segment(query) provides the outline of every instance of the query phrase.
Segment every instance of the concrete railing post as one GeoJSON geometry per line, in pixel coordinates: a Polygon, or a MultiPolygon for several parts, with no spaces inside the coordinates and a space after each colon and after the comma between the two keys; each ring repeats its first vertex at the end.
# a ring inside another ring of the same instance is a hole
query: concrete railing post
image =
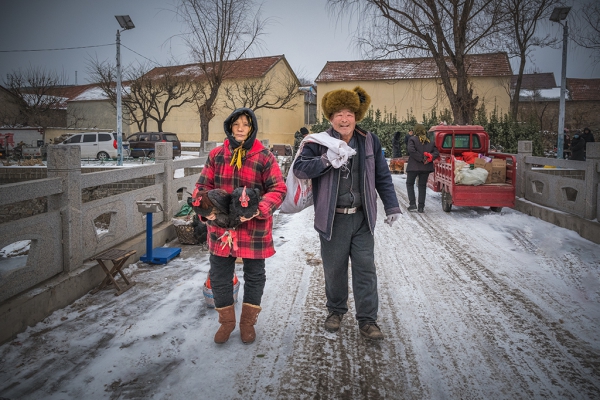
{"type": "Polygon", "coordinates": [[[48,211],[60,211],[61,216],[63,260],[64,272],[69,272],[81,266],[83,262],[82,221],[81,176],[80,146],[53,146],[48,146],[47,161],[47,177],[61,177],[63,182],[63,193],[48,197],[48,211]]]}
{"type": "Polygon", "coordinates": [[[600,191],[599,181],[600,167],[600,143],[596,142],[591,142],[586,144],[586,160],[585,183],[585,204],[584,219],[593,220],[597,217],[598,201],[600,197],[599,191],[600,191]]]}
{"type": "Polygon", "coordinates": [[[526,157],[528,156],[532,156],[532,141],[519,141],[518,144],[517,165],[516,193],[516,196],[520,198],[524,198],[526,190],[525,183],[526,185],[526,175],[527,171],[531,169],[531,165],[525,163],[526,157]]]}
{"type": "Polygon", "coordinates": [[[170,221],[174,214],[174,197],[172,193],[174,184],[173,179],[174,175],[173,156],[173,142],[162,142],[155,144],[155,157],[156,163],[160,163],[164,164],[164,173],[157,177],[157,183],[160,183],[163,187],[163,198],[161,201],[163,208],[164,221],[170,221]]]}

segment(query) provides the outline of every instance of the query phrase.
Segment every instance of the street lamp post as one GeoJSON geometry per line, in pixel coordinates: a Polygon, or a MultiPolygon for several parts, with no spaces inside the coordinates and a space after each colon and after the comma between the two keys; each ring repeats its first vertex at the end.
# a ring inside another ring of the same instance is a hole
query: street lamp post
{"type": "Polygon", "coordinates": [[[564,141],[565,110],[566,75],[567,56],[568,34],[568,25],[566,19],[571,7],[555,7],[550,17],[550,21],[560,23],[563,27],[563,38],[561,84],[559,110],[558,136],[557,155],[557,159],[563,159],[564,141]],[[565,20],[564,25],[559,21],[565,20]]]}
{"type": "MultiPolygon", "coordinates": [[[[116,37],[116,57],[117,79],[116,85],[117,107],[116,114],[117,112],[117,135],[118,157],[118,166],[123,166],[122,127],[122,115],[121,98],[122,94],[121,83],[120,48],[120,30],[117,30],[116,37]]],[[[120,25],[123,30],[133,29],[135,27],[129,15],[125,15],[123,16],[115,16],[120,25]]]]}

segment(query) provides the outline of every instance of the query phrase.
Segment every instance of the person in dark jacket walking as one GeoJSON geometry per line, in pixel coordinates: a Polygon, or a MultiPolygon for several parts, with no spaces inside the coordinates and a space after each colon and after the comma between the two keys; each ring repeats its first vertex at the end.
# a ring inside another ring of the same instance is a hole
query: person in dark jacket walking
{"type": "Polygon", "coordinates": [[[406,151],[407,156],[408,154],[408,142],[410,138],[414,135],[413,130],[409,130],[407,134],[404,136],[404,140],[406,151]]]}
{"type": "Polygon", "coordinates": [[[399,217],[401,213],[390,171],[382,151],[381,143],[375,134],[363,130],[355,124],[365,116],[369,107],[370,97],[362,88],[357,87],[352,90],[340,89],[326,93],[322,100],[322,111],[332,125],[326,132],[332,137],[343,141],[357,153],[336,168],[328,157],[328,147],[317,143],[305,143],[302,151],[293,166],[294,175],[300,179],[312,179],[315,216],[314,226],[320,236],[321,251],[325,280],[328,315],[324,323],[325,331],[334,332],[339,330],[343,316],[348,310],[348,267],[351,260],[352,282],[359,333],[368,340],[380,340],[385,337],[377,324],[378,303],[377,276],[374,258],[374,230],[377,217],[377,193],[381,199],[387,216],[384,222],[391,226],[399,217]]]}
{"type": "Polygon", "coordinates": [[[586,142],[584,138],[579,134],[575,134],[571,140],[570,148],[571,152],[570,160],[585,161],[585,152],[586,142]]]}
{"type": "Polygon", "coordinates": [[[428,176],[434,170],[433,161],[439,157],[439,152],[434,143],[427,138],[425,127],[421,124],[417,124],[414,129],[415,135],[411,136],[408,141],[408,152],[409,158],[406,170],[407,178],[406,180],[407,192],[409,199],[409,205],[408,210],[413,212],[416,208],[419,213],[423,213],[424,209],[428,176]],[[418,177],[418,208],[417,206],[414,187],[416,178],[418,177]]]}
{"type": "Polygon", "coordinates": [[[295,133],[294,150],[294,155],[295,155],[299,148],[299,146],[302,141],[309,133],[308,129],[305,127],[301,127],[300,130],[295,133]]]}
{"type": "Polygon", "coordinates": [[[227,341],[236,324],[232,283],[234,275],[236,257],[243,258],[244,290],[242,309],[239,326],[241,339],[246,344],[254,342],[256,335],[254,327],[261,309],[260,305],[266,281],[265,268],[265,259],[275,254],[272,236],[273,214],[283,202],[287,189],[280,169],[275,156],[256,139],[258,131],[257,119],[253,111],[247,108],[236,109],[224,122],[226,138],[222,146],[217,147],[210,152],[205,165],[196,184],[197,191],[209,191],[215,189],[221,189],[230,194],[237,188],[259,189],[260,197],[256,214],[249,218],[240,217],[241,224],[235,228],[225,228],[216,224],[216,215],[213,213],[206,218],[210,268],[209,275],[212,287],[216,310],[219,314],[220,327],[214,337],[215,343],[221,344],[227,341]]]}
{"type": "MultiPolygon", "coordinates": [[[[583,133],[581,136],[584,140],[587,148],[587,143],[594,142],[595,142],[595,140],[594,136],[591,131],[587,126],[586,128],[584,128],[583,133]]],[[[584,160],[586,157],[586,152],[584,148],[584,160]]]]}
{"type": "Polygon", "coordinates": [[[402,157],[401,144],[400,142],[401,132],[395,132],[392,142],[392,158],[398,158],[402,157]]]}

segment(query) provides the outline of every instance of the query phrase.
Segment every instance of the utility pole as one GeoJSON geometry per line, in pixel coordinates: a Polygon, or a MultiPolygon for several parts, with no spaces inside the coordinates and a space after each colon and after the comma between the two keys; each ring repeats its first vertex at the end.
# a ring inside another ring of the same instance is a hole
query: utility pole
{"type": "Polygon", "coordinates": [[[561,83],[559,111],[558,133],[557,154],[558,159],[564,159],[564,137],[565,115],[566,76],[567,58],[568,32],[568,25],[566,19],[571,7],[556,7],[553,11],[549,19],[553,22],[557,22],[562,25],[560,21],[565,20],[563,27],[563,39],[562,60],[561,83]]]}
{"type": "MultiPolygon", "coordinates": [[[[122,93],[120,55],[120,31],[117,29],[116,40],[116,60],[117,76],[116,89],[117,103],[116,107],[117,117],[117,134],[118,166],[123,166],[122,127],[122,112],[121,99],[122,93]]],[[[133,29],[135,27],[131,19],[127,14],[123,16],[115,16],[120,25],[123,30],[133,29]]]]}

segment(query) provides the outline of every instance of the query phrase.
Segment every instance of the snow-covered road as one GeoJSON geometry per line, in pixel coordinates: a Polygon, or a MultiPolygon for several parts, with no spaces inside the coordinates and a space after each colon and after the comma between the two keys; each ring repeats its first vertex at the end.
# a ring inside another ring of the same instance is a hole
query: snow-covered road
{"type": "MultiPolygon", "coordinates": [[[[212,339],[218,325],[216,312],[205,307],[201,289],[208,270],[208,255],[196,246],[183,246],[182,256],[161,267],[138,263],[125,270],[138,284],[118,298],[109,290],[84,297],[0,347],[0,397],[15,399],[127,399],[140,398],[171,399],[210,398],[227,399],[383,399],[525,399],[536,398],[587,399],[600,398],[600,246],[579,237],[576,233],[506,208],[499,215],[482,208],[454,207],[451,213],[442,212],[439,195],[429,190],[425,214],[405,213],[392,228],[384,224],[381,206],[376,233],[376,261],[378,269],[380,304],[379,323],[387,339],[380,343],[367,343],[360,337],[354,316],[353,301],[338,333],[328,333],[321,329],[326,310],[318,237],[313,228],[312,208],[295,215],[276,215],[276,255],[267,260],[267,284],[257,327],[257,341],[251,345],[242,345],[237,328],[227,344],[217,347],[212,339]]],[[[407,204],[404,175],[393,175],[401,205],[407,204]]]]}

